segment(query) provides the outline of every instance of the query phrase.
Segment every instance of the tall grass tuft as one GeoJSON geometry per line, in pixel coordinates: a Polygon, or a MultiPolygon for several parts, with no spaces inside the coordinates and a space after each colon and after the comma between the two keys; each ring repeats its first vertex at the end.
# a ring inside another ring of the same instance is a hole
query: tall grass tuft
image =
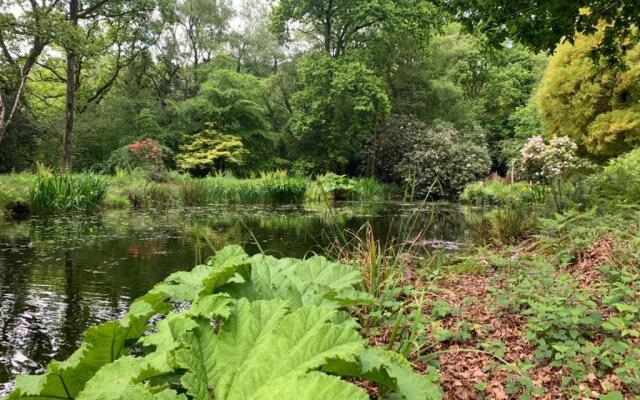
{"type": "Polygon", "coordinates": [[[487,212],[476,213],[472,213],[467,216],[477,238],[483,241],[491,241],[508,244],[513,243],[520,239],[533,229],[538,215],[539,208],[526,203],[522,201],[510,201],[501,207],[487,212]]]}
{"type": "Polygon", "coordinates": [[[264,203],[293,204],[303,203],[309,180],[304,178],[288,176],[285,171],[275,171],[277,172],[264,173],[259,177],[255,178],[239,179],[233,176],[220,174],[200,179],[188,179],[180,182],[183,203],[188,206],[197,206],[209,204],[257,204],[264,203]]]}
{"type": "Polygon", "coordinates": [[[146,185],[134,188],[128,191],[127,196],[131,204],[135,208],[150,208],[163,209],[178,205],[179,199],[179,190],[177,186],[173,184],[150,183],[146,185]]]}
{"type": "Polygon", "coordinates": [[[48,174],[39,174],[30,188],[29,193],[29,199],[32,210],[37,213],[50,213],[62,211],[86,211],[100,208],[106,196],[108,187],[108,183],[106,179],[97,175],[85,173],[76,175],[68,174],[62,174],[58,175],[48,174]]]}
{"type": "Polygon", "coordinates": [[[183,205],[188,206],[200,206],[208,204],[210,199],[209,198],[210,187],[205,181],[201,180],[195,180],[191,179],[185,181],[180,184],[180,187],[183,205]]]}
{"type": "Polygon", "coordinates": [[[262,174],[262,188],[266,197],[272,202],[277,203],[290,203],[288,204],[303,203],[307,188],[308,180],[300,177],[290,177],[285,174],[287,173],[277,172],[266,175],[262,174]]]}

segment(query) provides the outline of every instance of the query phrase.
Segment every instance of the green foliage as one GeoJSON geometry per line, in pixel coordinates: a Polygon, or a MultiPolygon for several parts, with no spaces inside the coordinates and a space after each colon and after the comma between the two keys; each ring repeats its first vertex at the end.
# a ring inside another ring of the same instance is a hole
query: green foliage
{"type": "Polygon", "coordinates": [[[634,321],[639,310],[637,300],[633,298],[634,284],[637,274],[626,268],[608,269],[606,264],[601,269],[607,278],[597,287],[581,287],[574,276],[564,273],[557,273],[550,265],[537,260],[531,269],[509,279],[509,288],[499,294],[498,303],[512,311],[520,309],[527,318],[527,337],[536,347],[536,356],[539,362],[548,361],[550,366],[567,368],[567,374],[563,376],[562,385],[578,392],[581,384],[588,381],[590,375],[603,376],[611,372],[618,375],[632,393],[639,393],[640,389],[638,377],[638,351],[630,342],[640,334],[634,321]]]}
{"type": "Polygon", "coordinates": [[[108,190],[108,183],[106,179],[100,176],[92,174],[80,174],[76,175],[68,174],[55,175],[45,174],[39,174],[36,178],[29,190],[29,202],[32,210],[41,213],[48,213],[62,211],[86,211],[100,208],[108,190]]]}
{"type": "Polygon", "coordinates": [[[520,239],[525,234],[532,229],[535,223],[535,211],[533,207],[522,201],[515,200],[506,202],[503,207],[489,212],[486,217],[488,222],[490,237],[502,243],[513,243],[520,239]]]}
{"type": "Polygon", "coordinates": [[[29,202],[29,190],[36,178],[34,175],[25,173],[13,173],[15,174],[0,175],[0,210],[4,210],[8,206],[19,203],[26,204],[29,202]]]}
{"type": "Polygon", "coordinates": [[[284,0],[274,7],[271,25],[273,33],[282,41],[291,40],[290,33],[292,25],[301,24],[309,26],[309,30],[306,34],[310,40],[325,52],[329,56],[338,58],[346,54],[354,47],[366,46],[376,38],[370,31],[377,30],[400,32],[418,40],[423,39],[434,20],[435,9],[430,4],[411,0],[395,1],[385,0],[373,2],[365,0],[346,0],[339,4],[333,2],[329,0],[284,0]]]}
{"type": "Polygon", "coordinates": [[[131,207],[138,209],[156,208],[163,209],[178,205],[179,198],[180,198],[177,186],[175,184],[169,183],[165,184],[161,183],[146,182],[142,185],[127,189],[125,193],[130,203],[131,207]]]}
{"type": "Polygon", "coordinates": [[[372,178],[348,178],[343,175],[337,175],[330,172],[316,177],[315,181],[311,182],[308,187],[305,197],[307,201],[316,202],[330,202],[340,200],[363,201],[379,201],[385,198],[388,189],[372,178]]]}
{"type": "Polygon", "coordinates": [[[601,29],[593,35],[577,35],[574,44],[566,43],[559,45],[546,71],[537,95],[538,105],[541,115],[546,136],[568,136],[590,155],[599,159],[605,159],[621,154],[639,143],[640,128],[637,122],[638,111],[636,103],[640,97],[640,88],[637,84],[640,76],[640,46],[631,46],[623,57],[627,68],[622,69],[609,66],[602,61],[595,63],[591,57],[591,51],[603,41],[603,33],[601,29]]]}
{"type": "Polygon", "coordinates": [[[197,167],[205,171],[215,169],[217,164],[239,171],[257,171],[275,160],[275,141],[271,130],[281,119],[284,111],[271,103],[265,80],[254,76],[225,69],[213,69],[200,87],[196,96],[176,104],[177,119],[174,123],[175,128],[193,137],[183,138],[183,156],[179,157],[178,163],[183,169],[197,167]],[[199,155],[196,157],[188,157],[194,153],[199,155]]]}
{"type": "Polygon", "coordinates": [[[600,197],[592,199],[598,202],[609,203],[612,201],[623,203],[636,204],[640,198],[640,177],[637,172],[640,168],[640,149],[637,149],[611,160],[604,168],[588,178],[590,183],[593,187],[594,194],[600,197]]]}
{"type": "Polygon", "coordinates": [[[354,289],[362,277],[351,268],[316,257],[307,260],[281,259],[259,255],[249,258],[238,245],[221,249],[206,265],[199,265],[191,271],[174,273],[133,304],[122,320],[105,323],[88,331],[83,345],[66,361],[52,363],[43,375],[19,377],[9,399],[33,398],[90,399],[187,399],[269,399],[367,399],[366,392],[341,377],[352,377],[374,381],[382,393],[409,399],[442,399],[441,391],[432,381],[413,372],[407,362],[396,353],[370,348],[355,329],[356,324],[342,310],[345,306],[369,301],[365,294],[354,289]],[[189,302],[189,306],[169,313],[161,320],[151,318],[158,313],[168,313],[171,300],[189,302]],[[150,327],[151,334],[143,336],[150,327]]]}
{"type": "Polygon", "coordinates": [[[271,203],[286,203],[295,204],[303,202],[308,188],[308,182],[306,178],[288,176],[285,172],[277,172],[273,173],[264,173],[260,178],[240,179],[231,176],[223,175],[212,176],[199,179],[188,179],[180,183],[182,194],[183,205],[196,206],[219,203],[238,203],[242,204],[271,203]]]}
{"type": "Polygon", "coordinates": [[[438,128],[427,131],[421,136],[417,138],[417,146],[407,153],[405,157],[398,167],[410,186],[414,187],[416,196],[423,199],[428,197],[443,198],[454,198],[458,196],[466,184],[474,181],[488,174],[491,162],[486,146],[473,143],[472,141],[464,141],[464,137],[454,130],[449,128],[438,128]]]}
{"type": "Polygon", "coordinates": [[[515,182],[511,184],[505,184],[496,179],[493,180],[471,183],[465,186],[464,190],[460,196],[460,200],[468,204],[481,206],[490,205],[504,205],[513,202],[522,202],[526,204],[530,204],[539,203],[544,201],[544,192],[541,187],[522,182],[515,182]]]}
{"type": "Polygon", "coordinates": [[[390,112],[390,105],[381,80],[368,68],[362,63],[336,60],[325,54],[308,54],[298,64],[298,71],[300,82],[300,89],[292,98],[293,113],[289,122],[288,129],[297,140],[298,153],[317,164],[320,170],[333,172],[354,171],[360,166],[360,150],[364,142],[372,133],[376,123],[390,112]]]}
{"type": "Polygon", "coordinates": [[[242,141],[235,136],[223,134],[209,126],[208,128],[188,138],[186,143],[181,146],[181,151],[176,160],[179,168],[201,174],[205,174],[217,171],[223,171],[227,168],[242,165],[247,154],[242,141]]]}
{"type": "Polygon", "coordinates": [[[636,28],[640,21],[640,12],[633,1],[622,1],[613,5],[605,0],[563,0],[559,2],[541,2],[533,4],[523,3],[514,3],[507,0],[456,0],[448,3],[448,7],[463,20],[471,31],[478,31],[487,36],[493,45],[502,46],[507,39],[519,41],[537,50],[553,51],[557,43],[564,41],[571,42],[578,39],[581,34],[592,34],[599,24],[606,24],[603,40],[598,46],[594,55],[604,55],[614,62],[619,58],[628,39],[634,37],[636,28]]]}
{"type": "Polygon", "coordinates": [[[461,192],[466,184],[484,176],[489,172],[490,160],[486,147],[475,143],[471,138],[466,137],[449,125],[442,125],[435,128],[428,128],[423,124],[409,117],[399,117],[391,120],[376,134],[374,142],[370,143],[368,153],[377,176],[381,178],[392,179],[396,183],[409,185],[417,198],[433,197],[431,198],[455,197],[461,192]],[[394,171],[391,174],[383,171],[394,171]],[[392,143],[396,143],[388,147],[392,143]]]}

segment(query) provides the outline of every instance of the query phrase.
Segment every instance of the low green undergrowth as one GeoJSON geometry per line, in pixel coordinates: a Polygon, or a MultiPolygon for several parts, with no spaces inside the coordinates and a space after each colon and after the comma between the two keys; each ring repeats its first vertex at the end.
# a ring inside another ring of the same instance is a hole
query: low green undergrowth
{"type": "Polygon", "coordinates": [[[275,258],[262,255],[248,257],[239,246],[229,246],[219,251],[206,265],[199,265],[191,271],[174,273],[132,304],[122,320],[107,322],[89,329],[80,348],[65,361],[53,361],[42,375],[17,377],[15,389],[7,399],[47,398],[85,400],[112,399],[368,399],[368,393],[353,382],[368,382],[363,387],[375,387],[378,398],[441,399],[443,394],[432,375],[423,376],[414,372],[407,361],[398,353],[370,346],[358,331],[358,323],[349,312],[352,306],[370,304],[373,300],[368,294],[357,289],[363,278],[352,268],[316,256],[305,260],[275,258]]]}
{"type": "Polygon", "coordinates": [[[465,186],[464,190],[460,196],[460,200],[464,203],[479,206],[491,206],[502,205],[513,202],[520,202],[530,204],[540,203],[544,201],[544,190],[541,186],[528,184],[523,182],[517,182],[509,184],[505,184],[497,180],[490,180],[488,181],[471,183],[465,186]]]}
{"type": "Polygon", "coordinates": [[[298,204],[303,202],[309,179],[289,176],[285,173],[276,173],[262,174],[260,178],[241,179],[225,175],[213,176],[200,179],[186,179],[180,183],[182,191],[182,199],[185,205],[194,206],[219,203],[244,204],[272,203],[289,204],[298,204]]]}
{"type": "Polygon", "coordinates": [[[25,173],[14,173],[12,174],[4,175],[0,176],[0,210],[2,210],[13,204],[20,203],[28,203],[29,199],[29,189],[36,178],[36,175],[25,173]]]}
{"type": "Polygon", "coordinates": [[[388,188],[372,178],[348,178],[343,175],[338,175],[331,173],[327,173],[318,177],[310,183],[305,195],[306,202],[330,202],[342,200],[355,201],[380,201],[385,200],[388,194],[388,188]]]}
{"type": "Polygon", "coordinates": [[[597,380],[603,382],[602,391],[616,390],[619,381],[631,394],[640,395],[640,349],[636,344],[640,334],[638,319],[640,315],[640,301],[637,297],[640,275],[630,267],[605,264],[599,268],[603,280],[588,286],[579,285],[581,278],[567,273],[557,272],[555,268],[539,260],[530,268],[508,280],[508,288],[499,294],[498,303],[513,313],[521,313],[527,317],[527,328],[526,337],[535,347],[535,358],[537,363],[565,369],[561,382],[564,389],[573,396],[590,396],[588,383],[597,380]],[[607,378],[615,375],[615,379],[607,388],[607,378]]]}

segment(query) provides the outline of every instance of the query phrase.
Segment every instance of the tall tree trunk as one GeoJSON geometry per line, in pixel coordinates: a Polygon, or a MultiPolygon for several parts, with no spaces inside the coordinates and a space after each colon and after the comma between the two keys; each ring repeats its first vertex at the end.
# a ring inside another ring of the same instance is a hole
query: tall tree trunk
{"type": "MultiPolygon", "coordinates": [[[[73,43],[67,50],[67,77],[65,123],[64,141],[63,150],[63,163],[62,168],[66,171],[71,171],[72,167],[72,146],[74,122],[75,92],[76,91],[75,82],[77,56],[73,43]]],[[[78,0],[70,0],[69,11],[69,20],[74,30],[78,26],[78,0]]]]}
{"type": "Polygon", "coordinates": [[[329,0],[327,7],[324,23],[324,44],[325,52],[331,55],[331,34],[332,20],[333,4],[333,0],[329,0]]]}
{"type": "Polygon", "coordinates": [[[1,143],[4,136],[5,128],[4,117],[5,119],[5,108],[2,94],[0,91],[0,143],[1,143]]]}

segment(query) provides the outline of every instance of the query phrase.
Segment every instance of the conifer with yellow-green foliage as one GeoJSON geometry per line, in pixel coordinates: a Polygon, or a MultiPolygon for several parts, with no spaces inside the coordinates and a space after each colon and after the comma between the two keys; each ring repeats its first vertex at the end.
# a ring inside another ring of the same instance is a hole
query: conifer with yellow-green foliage
{"type": "Polygon", "coordinates": [[[569,136],[589,155],[598,159],[604,159],[616,156],[629,150],[640,143],[640,45],[630,43],[623,59],[623,65],[611,66],[607,64],[606,60],[594,61],[593,51],[599,44],[603,35],[601,30],[593,35],[577,35],[574,44],[566,42],[559,45],[545,73],[537,95],[537,100],[546,136],[569,136]]]}

